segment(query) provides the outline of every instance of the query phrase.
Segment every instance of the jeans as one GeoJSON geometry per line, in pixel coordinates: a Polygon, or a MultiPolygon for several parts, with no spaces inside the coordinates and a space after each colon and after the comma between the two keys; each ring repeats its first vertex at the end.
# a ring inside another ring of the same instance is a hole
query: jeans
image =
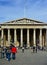
{"type": "Polygon", "coordinates": [[[14,53],[12,53],[12,59],[15,60],[16,56],[16,54],[14,53]]]}
{"type": "Polygon", "coordinates": [[[11,53],[6,53],[6,57],[9,62],[11,58],[11,53]]]}

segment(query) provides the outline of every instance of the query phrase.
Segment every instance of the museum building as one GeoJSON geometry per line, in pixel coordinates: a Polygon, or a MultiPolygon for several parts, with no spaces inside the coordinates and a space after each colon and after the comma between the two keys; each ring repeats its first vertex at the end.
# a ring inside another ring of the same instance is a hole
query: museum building
{"type": "Polygon", "coordinates": [[[23,19],[19,19],[7,22],[0,24],[0,45],[3,46],[10,46],[10,44],[14,44],[15,46],[24,47],[22,46],[26,45],[26,47],[35,46],[38,44],[41,48],[43,45],[43,47],[47,46],[47,23],[42,22],[30,19],[26,18],[21,18],[23,19]]]}

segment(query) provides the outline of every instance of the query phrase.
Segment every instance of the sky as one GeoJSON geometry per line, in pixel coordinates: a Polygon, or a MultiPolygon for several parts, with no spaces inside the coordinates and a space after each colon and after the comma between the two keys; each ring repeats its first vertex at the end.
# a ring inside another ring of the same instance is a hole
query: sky
{"type": "Polygon", "coordinates": [[[47,0],[0,0],[0,23],[3,23],[9,21],[18,19],[23,18],[29,18],[35,20],[41,21],[42,22],[46,22],[47,24],[47,0]]]}

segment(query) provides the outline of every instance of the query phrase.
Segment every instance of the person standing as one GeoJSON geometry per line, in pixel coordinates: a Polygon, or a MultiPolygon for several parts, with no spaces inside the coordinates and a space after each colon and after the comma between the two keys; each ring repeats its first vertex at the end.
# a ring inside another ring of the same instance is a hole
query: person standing
{"type": "Polygon", "coordinates": [[[35,46],[33,46],[33,54],[35,51],[35,46]]]}
{"type": "Polygon", "coordinates": [[[6,54],[6,58],[9,62],[11,58],[11,52],[10,48],[8,48],[6,54]]]}
{"type": "Polygon", "coordinates": [[[36,46],[36,54],[37,52],[37,44],[36,46]]]}
{"type": "Polygon", "coordinates": [[[6,57],[5,56],[5,51],[3,47],[2,49],[2,58],[6,57]]]}
{"type": "Polygon", "coordinates": [[[14,45],[11,50],[12,55],[12,59],[15,60],[17,51],[17,49],[14,45]]]}
{"type": "Polygon", "coordinates": [[[22,47],[22,51],[24,54],[24,47],[22,47]]]}
{"type": "Polygon", "coordinates": [[[12,50],[8,49],[8,61],[10,61],[11,57],[11,51],[12,50]]]}

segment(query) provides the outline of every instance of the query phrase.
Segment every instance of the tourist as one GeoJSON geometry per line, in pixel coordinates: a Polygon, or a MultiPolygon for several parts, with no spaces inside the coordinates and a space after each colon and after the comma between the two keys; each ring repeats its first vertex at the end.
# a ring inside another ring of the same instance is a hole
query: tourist
{"type": "Polygon", "coordinates": [[[7,60],[10,61],[11,57],[11,52],[10,47],[7,51],[6,56],[7,60]]]}
{"type": "Polygon", "coordinates": [[[3,47],[2,49],[2,58],[6,57],[5,56],[5,51],[3,47]]]}
{"type": "Polygon", "coordinates": [[[37,52],[37,45],[36,47],[36,54],[37,52]]]}
{"type": "Polygon", "coordinates": [[[33,54],[35,51],[35,46],[33,46],[33,54]]]}
{"type": "Polygon", "coordinates": [[[22,51],[24,54],[24,47],[22,47],[22,51]]]}
{"type": "Polygon", "coordinates": [[[15,60],[17,51],[17,49],[14,45],[11,50],[12,54],[12,59],[15,60]]]}

